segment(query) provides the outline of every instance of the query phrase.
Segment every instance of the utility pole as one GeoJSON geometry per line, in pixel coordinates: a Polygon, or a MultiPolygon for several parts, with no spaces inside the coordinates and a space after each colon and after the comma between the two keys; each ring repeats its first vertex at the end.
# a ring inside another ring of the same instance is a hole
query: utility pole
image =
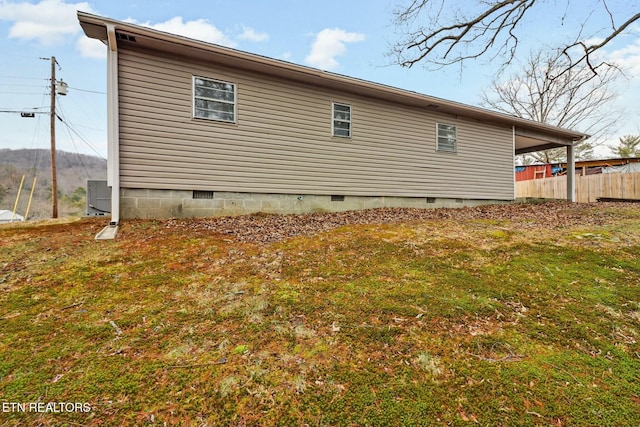
{"type": "Polygon", "coordinates": [[[56,114],[55,110],[56,104],[56,88],[55,69],[56,61],[55,56],[51,56],[51,95],[50,118],[51,151],[51,176],[52,184],[51,182],[52,192],[52,218],[58,218],[58,206],[57,183],[56,154],[55,126],[56,114]]]}

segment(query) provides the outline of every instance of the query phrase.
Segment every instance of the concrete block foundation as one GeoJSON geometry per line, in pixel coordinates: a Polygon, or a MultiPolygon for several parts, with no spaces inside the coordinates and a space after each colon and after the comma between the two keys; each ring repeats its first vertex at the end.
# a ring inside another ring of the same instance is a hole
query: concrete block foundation
{"type": "Polygon", "coordinates": [[[434,208],[476,206],[485,204],[512,203],[512,200],[486,200],[420,197],[356,196],[304,195],[225,192],[209,192],[144,189],[126,189],[121,189],[120,197],[121,219],[141,218],[150,219],[191,217],[234,216],[261,212],[273,214],[297,214],[321,212],[335,212],[379,208],[434,208]]]}

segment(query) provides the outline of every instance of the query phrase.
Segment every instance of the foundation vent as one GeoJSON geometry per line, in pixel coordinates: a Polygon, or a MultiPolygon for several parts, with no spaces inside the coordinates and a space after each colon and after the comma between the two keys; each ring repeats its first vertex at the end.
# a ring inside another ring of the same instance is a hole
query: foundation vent
{"type": "Polygon", "coordinates": [[[195,190],[194,189],[192,198],[195,199],[213,199],[214,197],[214,192],[212,191],[205,191],[195,190]]]}

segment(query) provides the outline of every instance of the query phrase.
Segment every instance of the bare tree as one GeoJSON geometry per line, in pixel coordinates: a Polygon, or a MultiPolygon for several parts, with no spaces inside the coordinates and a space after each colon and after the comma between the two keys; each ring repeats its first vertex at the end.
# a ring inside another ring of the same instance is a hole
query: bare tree
{"type": "MultiPolygon", "coordinates": [[[[509,79],[503,82],[494,80],[489,88],[482,93],[482,106],[531,120],[580,131],[591,135],[591,138],[576,146],[577,159],[586,159],[593,156],[593,148],[603,143],[603,139],[615,131],[616,122],[620,115],[611,104],[617,95],[612,89],[612,85],[620,74],[616,68],[604,67],[595,75],[586,63],[568,68],[568,60],[562,52],[551,53],[539,51],[530,54],[528,60],[520,66],[509,79]],[[561,69],[566,71],[560,74],[561,69]]],[[[547,163],[563,161],[567,151],[561,148],[527,155],[521,159],[525,163],[529,160],[547,163]]]]}
{"type": "MultiPolygon", "coordinates": [[[[391,50],[397,64],[407,67],[423,62],[439,66],[451,65],[488,55],[493,59],[502,58],[502,70],[515,58],[521,38],[526,15],[536,8],[547,6],[552,11],[548,16],[555,13],[562,24],[568,17],[570,4],[580,3],[580,7],[589,7],[580,0],[478,0],[476,8],[471,1],[457,2],[453,0],[411,0],[407,6],[397,8],[395,12],[395,25],[404,31],[404,36],[391,50]]],[[[598,0],[597,5],[587,16],[575,37],[554,48],[565,57],[565,69],[557,71],[563,73],[575,67],[586,66],[595,74],[605,62],[594,54],[624,31],[634,22],[640,20],[640,12],[630,16],[618,16],[634,8],[625,2],[616,2],[624,12],[613,11],[606,0],[598,0]],[[608,17],[610,25],[594,34],[583,34],[588,15],[601,14],[608,17]]]]}

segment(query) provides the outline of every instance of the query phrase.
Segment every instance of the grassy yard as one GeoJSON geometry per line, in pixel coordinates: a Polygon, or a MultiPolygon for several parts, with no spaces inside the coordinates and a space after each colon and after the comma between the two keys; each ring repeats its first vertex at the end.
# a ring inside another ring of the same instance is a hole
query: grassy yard
{"type": "Polygon", "coordinates": [[[116,241],[93,241],[106,219],[0,226],[0,426],[212,426],[297,425],[322,426],[501,425],[545,426],[640,425],[640,206],[611,204],[583,206],[564,204],[560,210],[571,215],[572,222],[560,223],[547,205],[523,206],[504,216],[499,206],[477,216],[450,211],[442,218],[361,223],[262,242],[237,240],[236,235],[193,226],[191,220],[125,221],[116,241]],[[537,222],[522,214],[531,209],[537,212],[537,222]],[[80,403],[78,407],[53,403],[80,403]],[[38,411],[28,406],[40,402],[38,411]]]}

